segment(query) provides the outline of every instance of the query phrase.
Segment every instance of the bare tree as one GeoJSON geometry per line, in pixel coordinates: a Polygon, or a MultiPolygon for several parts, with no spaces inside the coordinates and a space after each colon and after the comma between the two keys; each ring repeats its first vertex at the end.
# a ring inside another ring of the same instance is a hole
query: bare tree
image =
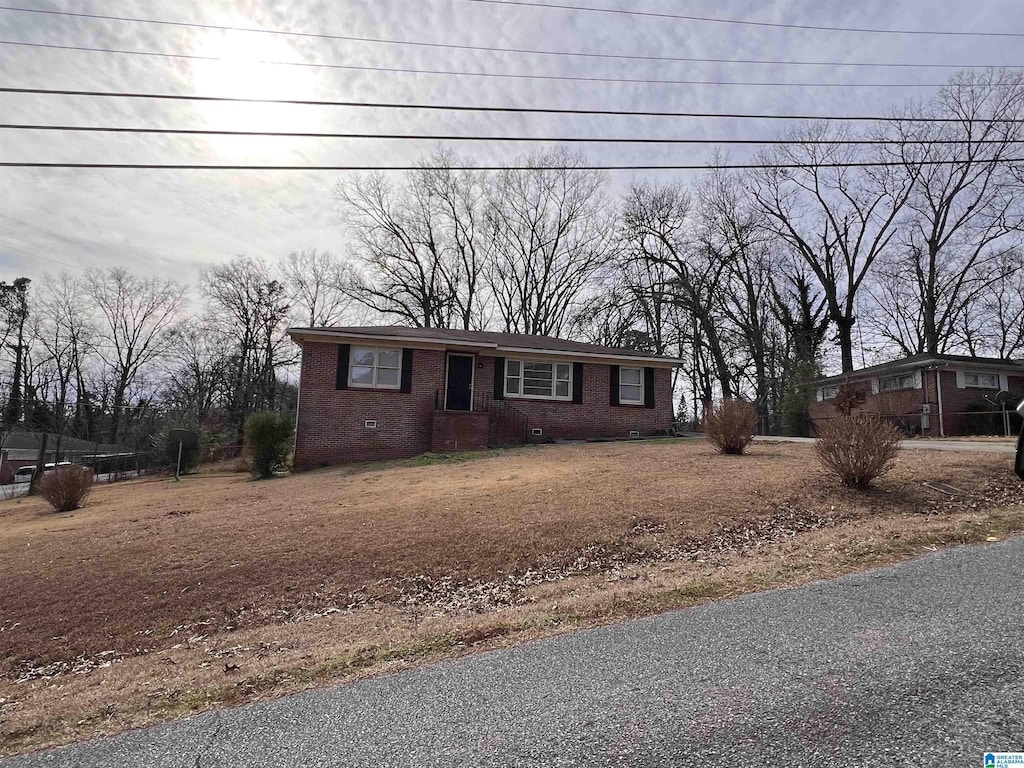
{"type": "MultiPolygon", "coordinates": [[[[63,435],[70,422],[81,420],[87,425],[93,423],[80,410],[88,406],[88,399],[84,397],[86,368],[89,360],[94,353],[96,331],[88,306],[85,283],[64,272],[57,275],[45,275],[40,288],[34,334],[44,358],[51,370],[48,385],[38,388],[45,400],[53,407],[56,424],[57,441],[55,448],[59,455],[63,435]]],[[[91,433],[86,429],[84,433],[89,437],[91,433]]]]}
{"type": "Polygon", "coordinates": [[[755,401],[762,426],[766,425],[770,412],[776,409],[779,392],[773,384],[777,379],[773,369],[780,354],[775,345],[780,339],[775,331],[776,319],[772,312],[771,291],[774,260],[763,224],[763,217],[736,174],[718,168],[704,178],[698,188],[698,237],[703,249],[714,255],[713,261],[724,266],[725,284],[718,293],[721,312],[730,322],[740,340],[739,346],[743,359],[739,367],[741,372],[750,369],[755,401]]]}
{"type": "Polygon", "coordinates": [[[672,278],[669,271],[662,264],[640,259],[624,259],[614,265],[607,282],[598,289],[598,293],[585,303],[571,321],[572,334],[592,343],[638,350],[659,355],[678,352],[678,336],[675,318],[678,309],[669,285],[672,278]]]}
{"type": "Polygon", "coordinates": [[[237,256],[229,262],[201,271],[202,291],[207,300],[211,321],[210,325],[230,349],[229,368],[227,375],[229,426],[235,429],[240,444],[244,421],[253,411],[279,405],[280,388],[277,374],[280,368],[293,360],[294,354],[285,333],[290,309],[284,284],[274,278],[268,265],[259,258],[237,256]]]}
{"type": "Polygon", "coordinates": [[[504,330],[529,334],[558,335],[566,329],[580,298],[615,254],[615,218],[604,192],[606,177],[603,173],[585,169],[583,158],[560,148],[546,153],[521,158],[517,164],[529,170],[502,170],[494,180],[490,197],[490,217],[495,249],[490,278],[491,287],[504,330]]]}
{"type": "Polygon", "coordinates": [[[858,295],[876,259],[886,250],[895,234],[898,217],[912,191],[914,177],[886,166],[858,167],[857,163],[872,160],[857,148],[832,141],[854,138],[849,130],[814,123],[791,136],[798,142],[762,155],[764,166],[751,175],[750,189],[765,214],[765,228],[788,243],[816,277],[826,299],[830,320],[836,327],[844,372],[853,370],[853,335],[858,295]]]}
{"type": "Polygon", "coordinates": [[[164,363],[166,377],[162,393],[167,404],[176,412],[185,416],[191,421],[200,423],[209,417],[216,406],[222,406],[230,401],[230,375],[237,350],[233,348],[228,334],[223,333],[211,322],[211,318],[192,318],[172,329],[164,363]]]}
{"type": "Polygon", "coordinates": [[[349,294],[372,309],[418,327],[479,327],[481,323],[480,290],[489,247],[484,226],[484,180],[478,173],[452,171],[457,159],[443,150],[424,161],[419,169],[409,173],[398,187],[379,174],[340,181],[335,190],[339,214],[355,244],[355,252],[363,267],[349,283],[349,294]]]}
{"type": "Polygon", "coordinates": [[[144,368],[165,351],[169,331],[180,319],[186,303],[184,286],[172,281],[138,277],[122,268],[112,268],[106,271],[91,270],[86,273],[86,283],[90,297],[100,314],[99,337],[104,343],[98,352],[112,373],[112,392],[109,440],[114,444],[120,439],[123,413],[127,405],[126,394],[144,368]]]}
{"type": "Polygon", "coordinates": [[[964,313],[960,320],[962,327],[958,334],[970,355],[985,355],[1008,359],[1019,357],[1024,351],[1024,253],[1015,251],[1006,255],[999,271],[1001,277],[990,285],[972,306],[970,311],[964,313]]]}
{"type": "Polygon", "coordinates": [[[883,316],[875,329],[909,353],[946,351],[961,324],[961,317],[1001,279],[1003,256],[1019,244],[1024,226],[1024,209],[1008,159],[1020,156],[1024,134],[1024,73],[991,70],[984,72],[969,71],[955,75],[934,100],[924,105],[909,105],[879,128],[879,136],[894,143],[887,145],[888,159],[899,163],[896,171],[912,189],[901,225],[900,248],[887,260],[874,294],[883,316]]]}
{"type": "MultiPolygon", "coordinates": [[[[689,192],[679,184],[659,186],[636,182],[628,193],[622,216],[622,236],[630,258],[643,260],[665,267],[672,274],[668,286],[675,303],[693,318],[693,342],[698,350],[705,346],[713,361],[714,375],[725,398],[736,395],[734,379],[721,330],[719,287],[729,263],[699,240],[691,216],[691,204],[689,192]]],[[[694,369],[693,378],[700,378],[700,371],[694,369]]],[[[710,391],[704,391],[705,399],[710,399],[710,391]]]]}
{"type": "Polygon", "coordinates": [[[11,349],[13,366],[9,396],[3,412],[3,425],[8,430],[21,420],[24,408],[24,385],[26,357],[28,353],[27,338],[29,315],[29,278],[19,277],[10,284],[0,281],[0,310],[2,314],[4,341],[6,346],[11,349]]]}
{"type": "Polygon", "coordinates": [[[300,251],[295,251],[282,258],[277,266],[297,321],[311,327],[331,326],[344,324],[347,318],[351,316],[354,302],[347,288],[351,285],[353,276],[351,267],[328,251],[310,248],[300,251]]]}

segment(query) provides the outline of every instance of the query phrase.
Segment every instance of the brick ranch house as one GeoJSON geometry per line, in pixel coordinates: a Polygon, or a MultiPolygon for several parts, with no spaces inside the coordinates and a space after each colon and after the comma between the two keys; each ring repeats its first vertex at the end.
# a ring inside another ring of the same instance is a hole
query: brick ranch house
{"type": "MultiPolygon", "coordinates": [[[[998,409],[992,403],[1000,393],[1013,393],[1014,397],[1024,396],[1024,363],[1004,359],[923,353],[839,375],[822,378],[813,382],[815,400],[808,406],[814,432],[836,413],[832,403],[841,385],[848,382],[861,387],[867,397],[858,412],[879,414],[902,424],[908,431],[935,437],[971,434],[979,409],[998,409]]],[[[1011,412],[1016,404],[1015,400],[1007,406],[1011,412]]]]}
{"type": "Polygon", "coordinates": [[[673,426],[671,369],[679,363],[677,359],[541,336],[476,331],[390,327],[291,328],[289,334],[302,348],[299,398],[294,465],[301,470],[342,462],[410,457],[427,451],[480,449],[491,446],[565,439],[624,438],[659,434],[673,426]]]}

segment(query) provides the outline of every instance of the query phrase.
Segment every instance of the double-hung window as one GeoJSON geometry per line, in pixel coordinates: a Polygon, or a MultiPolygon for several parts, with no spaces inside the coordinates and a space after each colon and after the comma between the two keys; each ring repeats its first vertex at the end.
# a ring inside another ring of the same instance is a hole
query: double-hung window
{"type": "Polygon", "coordinates": [[[530,360],[508,359],[506,363],[504,392],[506,396],[541,399],[571,400],[572,396],[572,365],[568,363],[543,362],[530,360]]]}
{"type": "Polygon", "coordinates": [[[349,386],[354,387],[388,389],[399,389],[401,377],[401,349],[358,347],[352,346],[349,370],[349,386]]]}
{"type": "Polygon", "coordinates": [[[839,389],[839,385],[827,385],[821,388],[821,399],[824,400],[835,399],[838,395],[839,389]]]}
{"type": "Polygon", "coordinates": [[[915,377],[913,373],[881,378],[879,378],[878,390],[882,392],[902,390],[915,388],[915,377]]]}
{"type": "Polygon", "coordinates": [[[644,405],[644,398],[643,384],[644,380],[642,368],[620,367],[619,372],[619,403],[625,405],[644,405]]]}
{"type": "Polygon", "coordinates": [[[999,389],[999,376],[996,374],[991,374],[972,372],[964,372],[964,384],[966,387],[987,389],[999,389]]]}

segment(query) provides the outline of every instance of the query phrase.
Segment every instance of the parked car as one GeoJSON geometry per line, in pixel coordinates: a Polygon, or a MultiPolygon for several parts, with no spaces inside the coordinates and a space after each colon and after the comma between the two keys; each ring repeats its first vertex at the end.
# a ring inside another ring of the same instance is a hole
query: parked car
{"type": "MultiPolygon", "coordinates": [[[[20,468],[14,472],[13,483],[30,482],[34,475],[36,469],[36,465],[29,465],[20,468]]],[[[45,463],[43,469],[44,473],[59,467],[68,466],[72,466],[71,462],[64,461],[64,462],[45,463]]]]}

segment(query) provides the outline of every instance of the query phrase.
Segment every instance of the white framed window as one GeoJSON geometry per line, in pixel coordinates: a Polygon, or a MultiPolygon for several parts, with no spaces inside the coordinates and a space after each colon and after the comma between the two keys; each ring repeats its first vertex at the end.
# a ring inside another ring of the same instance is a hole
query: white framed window
{"type": "Polygon", "coordinates": [[[619,403],[627,405],[644,405],[644,384],[643,370],[640,368],[620,367],[619,374],[619,403]]]}
{"type": "Polygon", "coordinates": [[[912,389],[916,387],[916,381],[914,373],[886,377],[880,378],[878,382],[878,388],[880,392],[896,391],[906,389],[912,389]]]}
{"type": "Polygon", "coordinates": [[[504,393],[506,397],[541,399],[572,400],[572,365],[568,363],[558,363],[519,359],[507,359],[505,369],[505,382],[504,393]]]}
{"type": "Polygon", "coordinates": [[[353,347],[350,352],[349,386],[357,388],[399,389],[401,381],[401,350],[394,348],[353,347]]]}
{"type": "Polygon", "coordinates": [[[820,388],[821,400],[826,400],[835,399],[839,393],[840,385],[827,385],[820,388]]]}
{"type": "Polygon", "coordinates": [[[996,390],[1000,389],[999,374],[972,372],[965,372],[963,376],[964,380],[964,387],[973,388],[991,389],[996,390]]]}

